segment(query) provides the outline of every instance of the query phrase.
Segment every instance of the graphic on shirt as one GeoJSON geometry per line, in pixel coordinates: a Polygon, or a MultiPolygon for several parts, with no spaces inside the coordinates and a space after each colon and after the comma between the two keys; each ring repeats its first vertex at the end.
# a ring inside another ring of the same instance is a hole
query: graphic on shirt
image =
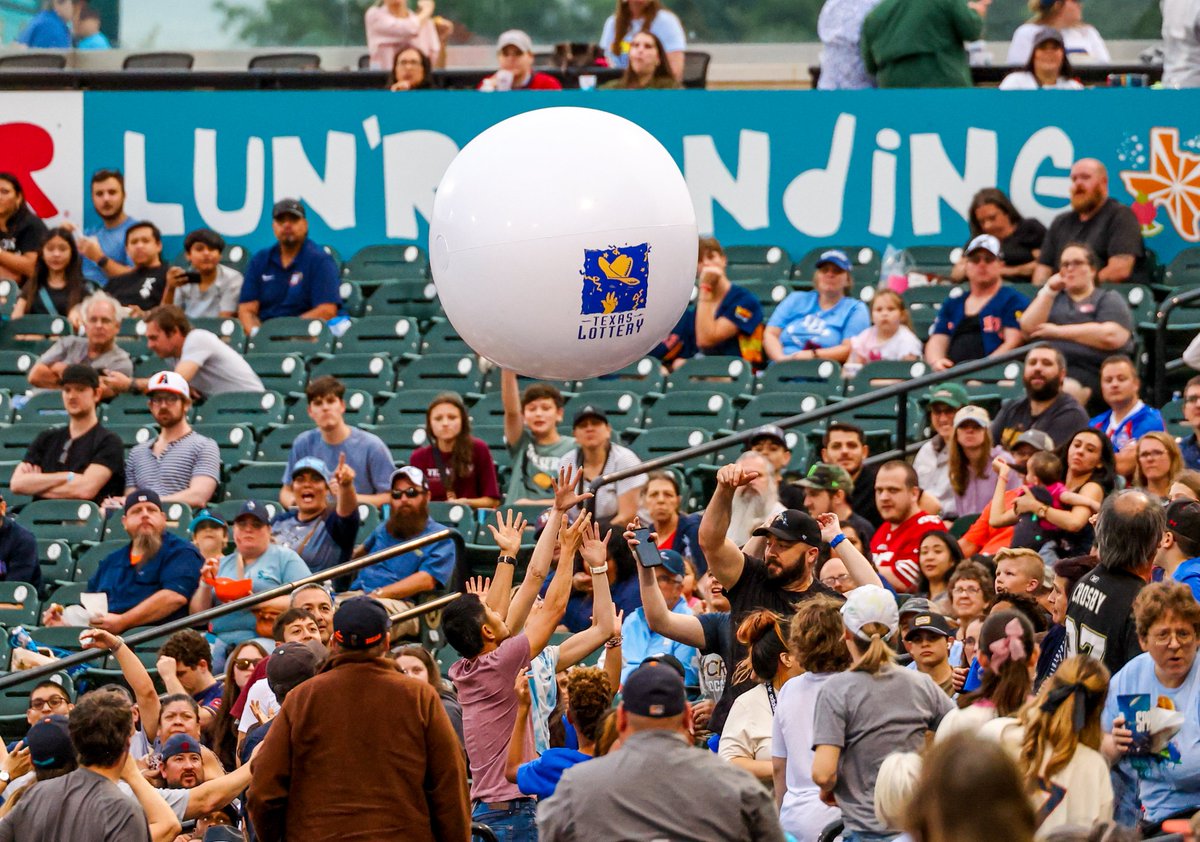
{"type": "Polygon", "coordinates": [[[579,340],[603,339],[630,335],[640,332],[645,319],[637,312],[645,309],[648,295],[649,260],[650,246],[648,242],[637,245],[611,246],[605,249],[585,249],[582,269],[581,316],[579,340]]]}

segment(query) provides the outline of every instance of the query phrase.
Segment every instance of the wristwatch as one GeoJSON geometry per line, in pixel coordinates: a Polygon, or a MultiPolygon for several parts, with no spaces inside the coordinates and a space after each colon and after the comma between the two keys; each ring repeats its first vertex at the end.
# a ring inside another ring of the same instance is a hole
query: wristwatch
{"type": "Polygon", "coordinates": [[[7,784],[11,782],[12,778],[11,773],[7,770],[0,770],[0,782],[7,784]]]}
{"type": "Polygon", "coordinates": [[[516,561],[513,557],[506,555],[500,555],[497,560],[497,564],[506,564],[511,565],[515,567],[516,561]]]}
{"type": "Polygon", "coordinates": [[[589,567],[590,573],[593,575],[598,575],[607,573],[608,569],[608,565],[607,560],[604,565],[597,567],[589,567]]]}
{"type": "Polygon", "coordinates": [[[110,259],[106,254],[99,259],[96,263],[99,268],[104,269],[110,261],[110,259]]]}

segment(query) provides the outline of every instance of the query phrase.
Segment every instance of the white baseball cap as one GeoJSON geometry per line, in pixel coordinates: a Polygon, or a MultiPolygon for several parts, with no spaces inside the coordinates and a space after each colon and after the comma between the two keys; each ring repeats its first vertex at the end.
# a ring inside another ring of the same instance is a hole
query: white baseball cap
{"type": "Polygon", "coordinates": [[[184,398],[190,400],[190,390],[187,380],[174,371],[160,371],[149,378],[145,391],[147,395],[153,392],[169,392],[180,395],[184,398]]]}
{"type": "Polygon", "coordinates": [[[965,253],[969,255],[977,250],[983,250],[987,251],[997,258],[1001,257],[1001,244],[998,238],[989,234],[981,234],[972,239],[968,245],[965,253]]]}
{"type": "Polygon", "coordinates": [[[889,630],[886,637],[891,638],[899,627],[899,612],[895,597],[882,587],[875,585],[865,585],[855,588],[846,594],[846,601],[840,609],[845,627],[859,639],[866,640],[861,632],[864,626],[875,624],[883,625],[889,630]]]}

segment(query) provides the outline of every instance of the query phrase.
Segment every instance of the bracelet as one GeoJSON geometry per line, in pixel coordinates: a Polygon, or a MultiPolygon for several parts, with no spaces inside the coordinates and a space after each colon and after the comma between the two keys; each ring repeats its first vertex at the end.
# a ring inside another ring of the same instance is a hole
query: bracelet
{"type": "Polygon", "coordinates": [[[622,636],[618,635],[605,642],[604,647],[607,649],[612,649],[620,647],[622,644],[623,640],[622,636]]]}
{"type": "Polygon", "coordinates": [[[838,533],[829,543],[830,550],[837,549],[835,548],[847,538],[843,533],[838,533]]]}
{"type": "Polygon", "coordinates": [[[1040,519],[1044,519],[1046,515],[1048,507],[1044,505],[1038,509],[1036,513],[1036,517],[1040,519]]]}
{"type": "Polygon", "coordinates": [[[74,471],[69,471],[67,477],[67,483],[74,481],[76,475],[74,471]]]}
{"type": "Polygon", "coordinates": [[[511,565],[515,567],[516,561],[514,557],[504,554],[498,555],[497,564],[506,564],[511,565]]]}

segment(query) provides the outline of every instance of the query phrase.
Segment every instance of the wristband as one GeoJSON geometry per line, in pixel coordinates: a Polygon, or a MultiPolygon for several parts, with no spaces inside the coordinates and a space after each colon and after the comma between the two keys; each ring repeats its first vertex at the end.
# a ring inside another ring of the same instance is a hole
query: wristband
{"type": "Polygon", "coordinates": [[[613,649],[621,646],[623,641],[622,636],[618,635],[605,642],[604,647],[607,649],[613,649]]]}
{"type": "Polygon", "coordinates": [[[69,471],[67,477],[67,483],[74,481],[76,475],[74,471],[69,471]]]}
{"type": "Polygon", "coordinates": [[[847,538],[843,533],[839,533],[829,542],[830,550],[836,549],[837,546],[847,538]]]}
{"type": "Polygon", "coordinates": [[[608,565],[607,560],[604,565],[597,567],[593,567],[589,566],[590,573],[593,575],[599,575],[607,573],[608,569],[608,565]]]}
{"type": "Polygon", "coordinates": [[[99,268],[104,269],[110,261],[110,259],[107,255],[103,255],[96,263],[99,268]]]}
{"type": "Polygon", "coordinates": [[[511,556],[502,554],[498,557],[497,562],[499,564],[506,564],[511,565],[515,567],[517,561],[511,556]]]}

